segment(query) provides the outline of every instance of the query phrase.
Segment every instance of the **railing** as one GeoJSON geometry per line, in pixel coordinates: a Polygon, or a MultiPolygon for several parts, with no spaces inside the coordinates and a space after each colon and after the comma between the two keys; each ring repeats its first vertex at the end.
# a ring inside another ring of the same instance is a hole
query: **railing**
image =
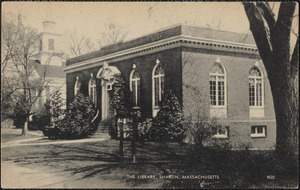
{"type": "Polygon", "coordinates": [[[91,123],[95,123],[93,122],[99,117],[99,113],[100,113],[98,109],[97,112],[95,116],[92,120],[91,123]]]}

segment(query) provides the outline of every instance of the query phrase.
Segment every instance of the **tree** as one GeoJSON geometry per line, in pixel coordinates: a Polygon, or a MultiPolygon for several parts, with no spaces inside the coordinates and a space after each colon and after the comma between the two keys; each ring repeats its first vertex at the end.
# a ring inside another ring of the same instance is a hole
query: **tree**
{"type": "Polygon", "coordinates": [[[98,39],[98,43],[100,47],[118,42],[124,40],[128,33],[128,30],[124,29],[124,27],[119,23],[113,20],[108,20],[105,24],[104,32],[101,32],[100,35],[100,39],[98,39]]]}
{"type": "Polygon", "coordinates": [[[290,155],[291,151],[298,155],[299,113],[299,91],[298,87],[299,83],[299,43],[298,32],[293,31],[293,21],[297,15],[295,15],[296,6],[296,2],[282,2],[280,5],[277,17],[277,19],[274,13],[268,2],[259,2],[255,3],[244,2],[243,5],[250,24],[250,29],[254,37],[259,52],[266,69],[270,83],[274,104],[276,119],[277,132],[276,141],[276,152],[281,156],[286,155],[290,155]],[[297,38],[296,42],[292,41],[293,34],[297,38]],[[292,52],[290,49],[294,47],[292,52]]]}
{"type": "Polygon", "coordinates": [[[18,20],[16,25],[14,20],[10,20],[6,17],[3,18],[3,22],[1,22],[1,29],[2,27],[1,34],[1,70],[3,74],[6,68],[7,68],[8,62],[15,54],[15,46],[17,42],[19,33],[20,35],[20,27],[18,27],[21,23],[21,15],[18,15],[18,20]]]}
{"type": "Polygon", "coordinates": [[[91,39],[92,38],[85,37],[83,34],[79,35],[75,32],[74,32],[68,36],[68,48],[70,51],[71,55],[76,56],[77,56],[88,53],[95,50],[95,46],[91,39]]]}
{"type": "Polygon", "coordinates": [[[153,139],[160,141],[175,141],[179,142],[183,140],[184,136],[184,132],[185,130],[183,124],[183,115],[181,107],[178,100],[176,96],[172,90],[167,90],[164,94],[163,98],[160,104],[160,109],[157,114],[157,116],[153,119],[153,123],[152,127],[150,131],[152,138],[153,139]]]}
{"type": "MultiPolygon", "coordinates": [[[[19,119],[23,125],[22,135],[26,136],[27,134],[29,116],[33,114],[32,109],[48,83],[45,80],[48,70],[47,66],[43,67],[42,76],[36,77],[36,69],[40,64],[35,63],[33,59],[38,50],[38,41],[39,37],[36,29],[24,25],[22,21],[22,17],[19,13],[16,24],[13,19],[3,20],[1,31],[3,37],[2,40],[2,49],[6,50],[4,51],[5,58],[0,62],[2,63],[1,70],[2,74],[1,77],[3,88],[7,89],[1,98],[1,104],[7,104],[7,107],[13,110],[23,110],[23,114],[16,116],[13,112],[10,116],[15,119],[19,119]]],[[[52,56],[49,56],[49,63],[52,56]]]]}

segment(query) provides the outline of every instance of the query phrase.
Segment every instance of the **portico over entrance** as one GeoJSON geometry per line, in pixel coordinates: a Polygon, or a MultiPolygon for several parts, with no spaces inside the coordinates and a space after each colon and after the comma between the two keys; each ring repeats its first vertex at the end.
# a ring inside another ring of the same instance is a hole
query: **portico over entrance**
{"type": "Polygon", "coordinates": [[[100,79],[101,81],[101,120],[104,121],[108,119],[109,115],[109,96],[108,91],[112,90],[112,85],[114,84],[115,80],[115,76],[120,75],[121,75],[121,73],[117,67],[113,66],[109,66],[107,62],[104,62],[103,66],[100,68],[97,74],[96,78],[100,79]]]}

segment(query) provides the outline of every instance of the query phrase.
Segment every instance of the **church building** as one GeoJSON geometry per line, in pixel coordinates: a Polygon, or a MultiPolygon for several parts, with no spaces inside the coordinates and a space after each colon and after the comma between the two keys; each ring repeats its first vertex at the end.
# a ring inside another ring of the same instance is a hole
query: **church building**
{"type": "MultiPolygon", "coordinates": [[[[55,21],[43,21],[43,31],[39,35],[39,48],[36,54],[32,58],[32,64],[35,69],[35,74],[31,77],[38,79],[45,80],[45,88],[40,96],[36,106],[37,109],[41,107],[45,102],[55,91],[59,91],[61,93],[61,97],[65,102],[66,98],[66,83],[65,79],[66,75],[62,69],[65,67],[66,61],[62,52],[60,48],[62,46],[61,41],[61,34],[57,31],[55,21]]],[[[38,91],[36,89],[32,89],[32,94],[38,95],[38,91]]]]}
{"type": "Polygon", "coordinates": [[[111,76],[120,75],[124,78],[127,88],[133,96],[133,108],[141,111],[142,117],[149,118],[155,117],[160,108],[159,104],[165,90],[172,89],[178,99],[184,113],[195,114],[199,108],[196,104],[209,115],[218,118],[220,122],[226,126],[226,130],[218,130],[214,136],[216,138],[229,141],[234,145],[250,143],[253,149],[266,149],[275,148],[276,126],[273,100],[267,74],[260,57],[252,35],[190,26],[176,25],[129,41],[112,44],[91,53],[68,59],[65,67],[67,88],[67,103],[71,102],[76,94],[80,92],[92,98],[95,105],[100,112],[101,120],[107,120],[109,116],[109,100],[108,91],[112,89],[113,80],[111,76]]]}

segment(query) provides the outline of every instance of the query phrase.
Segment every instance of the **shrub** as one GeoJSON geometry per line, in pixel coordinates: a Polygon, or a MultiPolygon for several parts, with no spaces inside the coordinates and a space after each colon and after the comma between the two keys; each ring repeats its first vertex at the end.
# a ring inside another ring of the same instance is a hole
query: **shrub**
{"type": "Polygon", "coordinates": [[[109,134],[112,139],[116,139],[118,134],[117,127],[117,118],[114,116],[108,119],[109,130],[109,134]]]}
{"type": "Polygon", "coordinates": [[[147,140],[149,140],[152,138],[149,136],[151,128],[153,123],[152,124],[152,119],[147,119],[143,122],[138,123],[138,140],[139,140],[143,142],[147,140]]]}
{"type": "Polygon", "coordinates": [[[43,131],[43,130],[45,127],[50,125],[51,116],[50,111],[50,102],[48,99],[45,104],[37,111],[35,115],[32,116],[32,121],[29,122],[28,130],[39,130],[43,131]]]}
{"type": "Polygon", "coordinates": [[[114,80],[115,80],[115,83],[113,85],[113,89],[109,92],[110,100],[110,108],[117,118],[130,116],[131,112],[130,105],[130,101],[129,94],[126,90],[125,86],[125,82],[122,76],[116,76],[114,80]]]}
{"type": "Polygon", "coordinates": [[[91,123],[96,113],[96,110],[93,104],[91,99],[81,94],[77,95],[72,103],[70,103],[68,112],[66,112],[65,117],[61,119],[57,114],[57,118],[52,121],[50,126],[44,129],[44,134],[50,138],[67,139],[74,139],[83,138],[87,137],[97,131],[97,127],[98,127],[96,123],[91,123]]]}
{"type": "Polygon", "coordinates": [[[175,141],[179,142],[183,140],[185,131],[183,121],[183,115],[177,98],[174,93],[170,90],[165,93],[160,106],[160,110],[157,114],[157,115],[153,120],[153,124],[151,128],[149,130],[149,136],[152,140],[159,141],[165,141],[169,142],[171,141],[175,141]]]}

